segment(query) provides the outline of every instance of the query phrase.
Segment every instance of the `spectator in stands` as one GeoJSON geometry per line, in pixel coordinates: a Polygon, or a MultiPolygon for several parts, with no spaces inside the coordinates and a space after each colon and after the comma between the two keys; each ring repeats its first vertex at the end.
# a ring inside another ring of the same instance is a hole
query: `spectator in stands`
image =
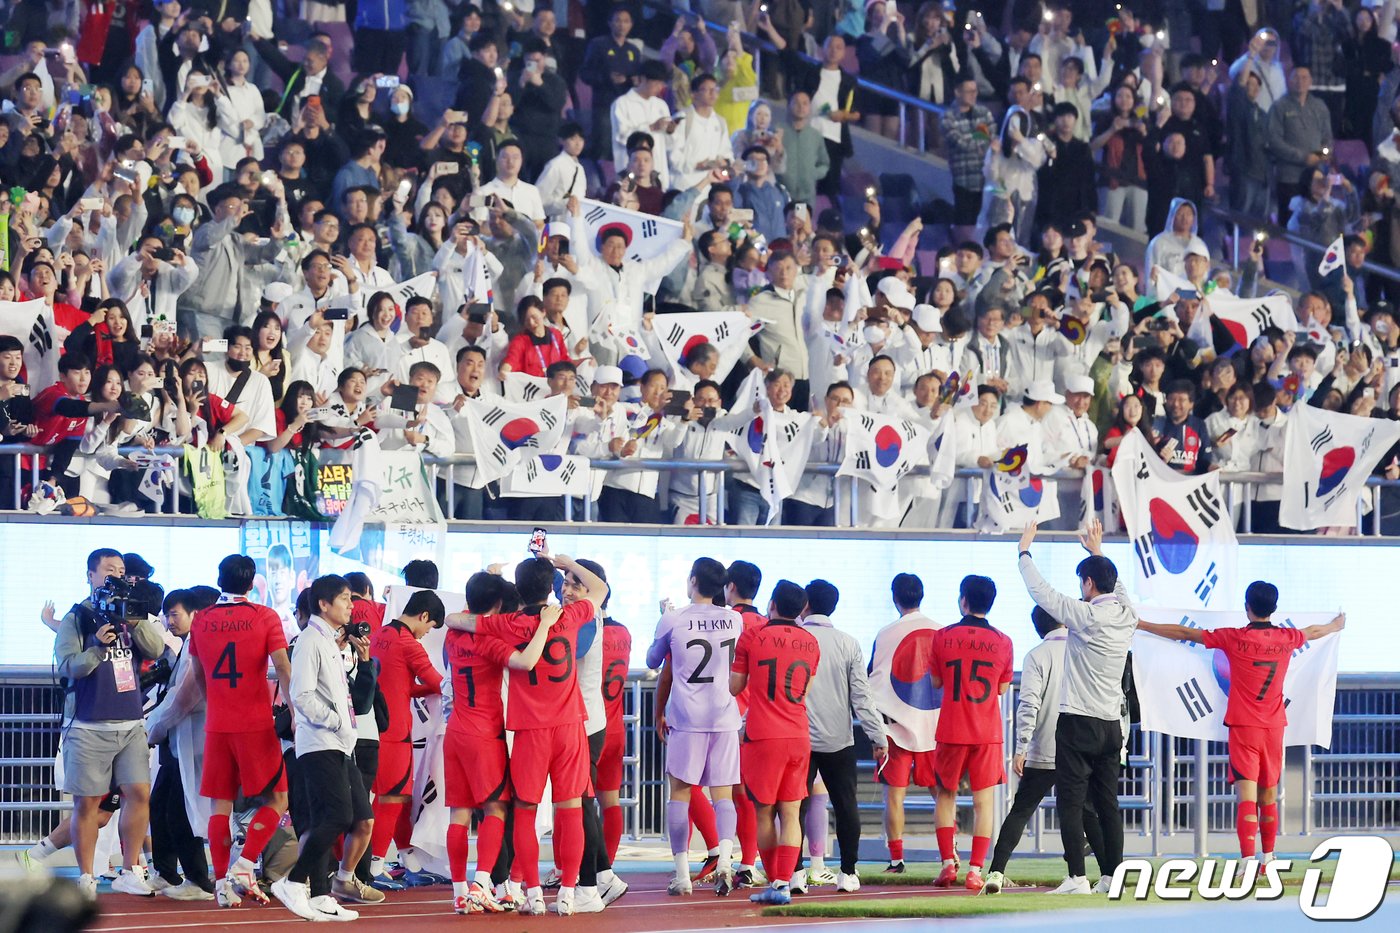
{"type": "MultiPolygon", "coordinates": [[[[966,77],[956,83],[953,103],[943,114],[941,128],[946,144],[953,187],[953,237],[966,238],[976,224],[981,207],[984,180],[983,167],[991,142],[994,122],[991,112],[977,102],[977,81],[966,77]]],[[[943,22],[941,12],[935,9],[939,23],[943,22]]],[[[920,28],[925,20],[921,15],[920,28]]]]}
{"type": "Polygon", "coordinates": [[[1194,248],[1205,250],[1205,244],[1197,234],[1197,209],[1194,203],[1181,197],[1172,200],[1167,212],[1162,232],[1154,236],[1149,243],[1144,260],[1144,267],[1149,270],[1159,267],[1177,276],[1185,276],[1185,259],[1187,252],[1194,248]]]}
{"type": "Polygon", "coordinates": [[[1268,183],[1270,162],[1266,148],[1267,112],[1260,106],[1263,80],[1253,68],[1240,69],[1238,80],[1232,81],[1228,99],[1226,167],[1230,180],[1230,206],[1234,211],[1263,218],[1267,212],[1269,196],[1268,183]]]}
{"type": "Polygon", "coordinates": [[[819,192],[830,197],[839,196],[844,160],[854,153],[848,124],[862,120],[862,114],[855,108],[856,80],[842,68],[846,52],[846,39],[838,33],[831,33],[822,45],[820,67],[810,74],[803,88],[811,98],[815,125],[822,133],[828,152],[828,173],[818,187],[819,192]]]}
{"type": "MultiPolygon", "coordinates": [[[[876,84],[902,91],[904,74],[911,65],[911,54],[903,14],[882,0],[870,0],[866,4],[865,31],[856,42],[856,52],[862,78],[876,84]]],[[[891,98],[870,94],[863,105],[865,129],[892,139],[898,138],[900,133],[898,104],[891,98]]]]}
{"type": "Polygon", "coordinates": [[[789,199],[788,193],[774,178],[770,151],[762,145],[754,144],[742,152],[744,177],[735,190],[735,206],[754,211],[753,228],[770,243],[781,238],[785,233],[784,208],[789,199]]]}
{"type": "Polygon", "coordinates": [[[823,133],[816,125],[812,117],[812,101],[807,91],[799,90],[790,94],[786,122],[779,129],[784,141],[784,162],[778,178],[781,185],[787,192],[792,202],[799,202],[809,205],[815,203],[819,186],[829,171],[830,156],[823,133]]]}
{"type": "MultiPolygon", "coordinates": [[[[1319,165],[1306,171],[1301,179],[1302,191],[1292,199],[1288,207],[1290,216],[1286,226],[1289,230],[1313,242],[1330,244],[1342,234],[1355,232],[1361,218],[1359,198],[1352,182],[1338,171],[1329,171],[1331,165],[1319,165]]],[[[1306,254],[1299,247],[1293,246],[1295,268],[1304,272],[1307,287],[1315,289],[1322,287],[1315,263],[1308,262],[1306,254]]]]}
{"type": "Polygon", "coordinates": [[[714,110],[719,91],[718,81],[711,74],[702,72],[691,79],[692,105],[686,111],[670,141],[671,149],[668,160],[674,171],[673,187],[682,191],[691,188],[705,179],[709,172],[725,167],[734,156],[726,121],[714,110]]]}
{"type": "Polygon", "coordinates": [[[1322,100],[1311,95],[1312,76],[1308,66],[1299,63],[1289,75],[1289,94],[1276,102],[1270,110],[1266,134],[1266,146],[1275,166],[1279,222],[1286,225],[1291,213],[1291,201],[1300,191],[1300,185],[1307,170],[1326,160],[1330,154],[1333,138],[1330,113],[1322,100]]]}
{"type": "Polygon", "coordinates": [[[800,412],[807,412],[810,402],[809,361],[805,336],[810,325],[797,289],[798,263],[791,253],[779,251],[770,255],[767,270],[770,283],[756,294],[749,304],[748,313],[753,317],[772,321],[758,335],[758,354],[750,358],[751,365],[766,371],[770,376],[780,368],[788,384],[783,404],[790,402],[800,412]]]}
{"type": "Polygon", "coordinates": [[[1166,393],[1165,414],[1156,418],[1153,425],[1157,450],[1169,467],[1182,473],[1193,474],[1203,473],[1215,468],[1213,442],[1203,421],[1192,414],[1196,391],[1194,385],[1186,380],[1178,380],[1169,386],[1166,393]]]}
{"type": "Polygon", "coordinates": [[[633,89],[615,99],[610,112],[613,163],[616,167],[627,164],[628,143],[635,132],[645,134],[651,138],[653,156],[660,183],[665,187],[670,187],[669,159],[666,154],[679,122],[672,119],[671,110],[663,97],[671,73],[661,62],[651,61],[642,64],[636,72],[633,89]]]}

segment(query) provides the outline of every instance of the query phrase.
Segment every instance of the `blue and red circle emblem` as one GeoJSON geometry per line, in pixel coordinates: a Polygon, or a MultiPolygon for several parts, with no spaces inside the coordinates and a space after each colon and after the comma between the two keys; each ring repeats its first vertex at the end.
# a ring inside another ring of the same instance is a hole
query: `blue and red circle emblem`
{"type": "Polygon", "coordinates": [[[1342,483],[1355,462],[1355,449],[1349,446],[1341,446],[1328,451],[1322,458],[1316,496],[1321,497],[1326,496],[1342,483]]]}
{"type": "Polygon", "coordinates": [[[512,420],[503,425],[500,430],[500,438],[507,448],[516,449],[527,442],[540,431],[540,427],[532,419],[521,417],[512,420]]]}
{"type": "Polygon", "coordinates": [[[894,651],[890,666],[891,685],[896,696],[905,703],[914,708],[927,711],[940,709],[943,690],[933,687],[933,644],[936,636],[934,630],[920,629],[906,634],[894,651]]]}
{"type": "Polygon", "coordinates": [[[1179,574],[1188,569],[1195,557],[1199,544],[1198,537],[1185,520],[1166,501],[1155,497],[1149,504],[1150,531],[1154,550],[1163,566],[1170,573],[1179,574]]]}
{"type": "Polygon", "coordinates": [[[899,460],[902,450],[902,440],[898,432],[892,427],[887,425],[882,427],[877,431],[874,439],[875,455],[876,462],[882,467],[891,467],[899,460]]]}

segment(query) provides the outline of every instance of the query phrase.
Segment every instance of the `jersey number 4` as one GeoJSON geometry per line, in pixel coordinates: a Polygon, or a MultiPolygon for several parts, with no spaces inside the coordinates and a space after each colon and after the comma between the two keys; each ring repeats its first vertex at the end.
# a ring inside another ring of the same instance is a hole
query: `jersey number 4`
{"type": "Polygon", "coordinates": [[[239,673],[237,668],[235,643],[229,642],[219,656],[211,675],[213,679],[227,681],[230,690],[236,690],[240,679],[246,675],[239,673]]]}

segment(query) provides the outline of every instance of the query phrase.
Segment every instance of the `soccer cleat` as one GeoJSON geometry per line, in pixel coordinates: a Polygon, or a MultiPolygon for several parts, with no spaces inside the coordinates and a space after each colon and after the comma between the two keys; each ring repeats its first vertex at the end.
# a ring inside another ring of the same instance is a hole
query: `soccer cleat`
{"type": "Polygon", "coordinates": [[[97,900],[97,883],[95,878],[90,874],[83,874],[78,878],[77,883],[80,892],[87,901],[94,902],[97,900]]]}
{"type": "Polygon", "coordinates": [[[17,850],[15,854],[18,866],[23,872],[30,873],[37,873],[45,870],[43,862],[37,860],[32,857],[26,849],[17,850]]]}
{"type": "Polygon", "coordinates": [[[561,916],[572,916],[575,912],[575,887],[565,887],[561,885],[554,903],[550,907],[551,911],[561,916]]]}
{"type": "Polygon", "coordinates": [[[1092,893],[1099,894],[1108,894],[1112,884],[1112,876],[1102,876],[1092,889],[1092,893]]]}
{"type": "Polygon", "coordinates": [[[610,905],[627,893],[629,886],[620,876],[613,874],[610,880],[599,889],[600,896],[605,906],[610,905]]]}
{"type": "Polygon", "coordinates": [[[544,876],[541,882],[541,887],[545,889],[555,889],[561,887],[562,877],[557,868],[550,870],[548,874],[544,876]]]}
{"type": "Polygon", "coordinates": [[[258,884],[255,866],[249,861],[240,857],[229,869],[227,877],[239,895],[248,897],[262,904],[266,904],[270,901],[258,884]]]}
{"type": "Polygon", "coordinates": [[[322,895],[308,899],[308,904],[317,915],[317,921],[346,922],[358,920],[360,916],[358,912],[344,907],[330,895],[322,895]]]}
{"type": "Polygon", "coordinates": [[[573,909],[574,914],[589,914],[602,912],[606,907],[597,886],[578,886],[575,890],[573,909]]]}
{"type": "Polygon", "coordinates": [[[497,900],[489,889],[474,881],[469,886],[466,896],[478,910],[476,912],[498,913],[507,911],[509,908],[497,900]]]}
{"type": "Polygon", "coordinates": [[[1001,871],[992,870],[984,879],[982,888],[980,894],[993,895],[1000,893],[1005,887],[1011,886],[1001,871]]]}
{"type": "Polygon", "coordinates": [[[793,874],[788,886],[789,894],[807,894],[808,885],[806,871],[803,869],[796,869],[793,874]]]}
{"type": "Polygon", "coordinates": [[[406,886],[403,882],[396,880],[385,872],[384,874],[376,875],[371,878],[371,886],[380,891],[400,891],[404,890],[406,886]]]}
{"type": "Polygon", "coordinates": [[[1088,895],[1093,892],[1085,876],[1069,876],[1050,894],[1088,895]]]}
{"type": "Polygon", "coordinates": [[[692,894],[693,889],[691,879],[677,875],[672,878],[668,883],[667,888],[667,894],[673,896],[686,896],[692,894]]]}
{"type": "Polygon", "coordinates": [[[309,886],[305,883],[292,882],[287,876],[273,882],[272,893],[289,911],[305,920],[318,921],[322,919],[321,912],[310,905],[309,886]]]}
{"type": "Polygon", "coordinates": [[[511,882],[505,882],[495,887],[494,896],[496,902],[506,911],[510,912],[517,911],[523,903],[523,898],[519,891],[513,888],[511,882]]]}
{"type": "Polygon", "coordinates": [[[907,871],[905,863],[902,859],[890,861],[882,873],[891,874],[902,874],[907,871]]]}
{"type": "Polygon", "coordinates": [[[853,893],[859,891],[861,885],[858,870],[849,874],[842,872],[838,873],[836,881],[836,891],[844,893],[853,893]]]}
{"type": "Polygon", "coordinates": [[[529,888],[519,908],[519,913],[526,915],[536,915],[543,916],[546,912],[546,906],[542,888],[529,888]]]}
{"type": "Polygon", "coordinates": [[[813,870],[809,869],[807,872],[807,882],[809,886],[821,886],[834,885],[837,880],[836,874],[826,867],[819,870],[813,870]]]}
{"type": "Polygon", "coordinates": [[[958,868],[956,863],[948,862],[943,865],[941,872],[933,882],[933,887],[938,888],[950,888],[956,886],[957,882],[958,868]]]}
{"type": "Polygon", "coordinates": [[[145,875],[145,869],[141,866],[136,866],[131,869],[124,869],[120,870],[117,877],[112,883],[111,888],[114,893],[121,893],[143,897],[154,897],[156,893],[147,882],[145,875]]]}
{"type": "Polygon", "coordinates": [[[236,891],[233,884],[228,878],[217,880],[215,895],[218,906],[228,908],[241,906],[241,898],[236,891]]]}
{"type": "Polygon", "coordinates": [[[403,885],[411,888],[416,887],[430,886],[450,883],[450,879],[427,871],[406,871],[400,879],[403,885]]]}
{"type": "Polygon", "coordinates": [[[733,890],[735,886],[735,880],[733,871],[716,871],[714,886],[716,896],[721,897],[727,897],[733,890]]]}
{"type": "Polygon", "coordinates": [[[461,915],[466,915],[483,912],[481,907],[474,903],[472,899],[466,895],[456,895],[454,898],[454,913],[461,915]]]}
{"type": "Polygon", "coordinates": [[[215,896],[188,879],[184,879],[181,884],[168,886],[162,889],[158,893],[174,900],[181,901],[208,901],[214,899],[215,896]]]}
{"type": "Polygon", "coordinates": [[[366,904],[383,902],[386,898],[383,892],[363,882],[358,878],[352,875],[349,881],[343,881],[336,877],[331,884],[331,894],[339,900],[351,903],[366,904]]]}
{"type": "Polygon", "coordinates": [[[754,894],[750,895],[750,901],[757,904],[768,905],[787,905],[791,903],[791,897],[787,886],[780,886],[776,884],[765,888],[754,894]]]}
{"type": "Polygon", "coordinates": [[[965,878],[964,887],[968,890],[974,893],[979,893],[983,890],[985,883],[980,871],[975,868],[970,868],[965,878]]]}
{"type": "Polygon", "coordinates": [[[711,882],[718,865],[718,855],[708,855],[699,870],[693,875],[691,880],[697,884],[706,884],[711,882]]]}

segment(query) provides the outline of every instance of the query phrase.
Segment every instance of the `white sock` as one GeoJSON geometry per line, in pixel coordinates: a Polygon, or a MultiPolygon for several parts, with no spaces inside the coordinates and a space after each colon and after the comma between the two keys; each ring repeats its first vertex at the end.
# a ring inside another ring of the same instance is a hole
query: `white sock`
{"type": "Polygon", "coordinates": [[[728,839],[720,840],[717,850],[717,870],[723,872],[728,872],[732,870],[732,862],[733,840],[728,839]]]}
{"type": "Polygon", "coordinates": [[[578,885],[575,890],[577,898],[582,899],[589,899],[599,897],[597,886],[588,886],[578,885]]]}
{"type": "Polygon", "coordinates": [[[741,863],[738,868],[739,871],[747,871],[751,872],[754,870],[754,866],[749,864],[741,863]]]}
{"type": "Polygon", "coordinates": [[[682,879],[689,880],[689,868],[688,853],[676,853],[673,856],[675,867],[675,874],[677,879],[682,879]]]}
{"type": "Polygon", "coordinates": [[[486,890],[491,892],[493,889],[489,872],[481,871],[477,871],[473,878],[474,882],[486,890]]]}
{"type": "Polygon", "coordinates": [[[454,882],[452,884],[454,897],[464,897],[468,895],[469,889],[469,884],[466,882],[454,882]]]}
{"type": "Polygon", "coordinates": [[[955,859],[944,859],[942,865],[946,867],[957,864],[955,859]]]}
{"type": "Polygon", "coordinates": [[[385,860],[381,857],[372,857],[370,869],[370,873],[373,878],[385,874],[385,860]]]}
{"type": "Polygon", "coordinates": [[[538,886],[529,888],[526,892],[526,897],[530,899],[539,898],[543,898],[543,888],[538,886]]]}
{"type": "Polygon", "coordinates": [[[419,873],[422,869],[421,861],[416,854],[416,850],[411,847],[407,847],[398,851],[399,862],[410,872],[419,873]]]}
{"type": "Polygon", "coordinates": [[[58,850],[49,839],[46,837],[28,849],[28,854],[31,860],[41,862],[58,851],[58,850]]]}
{"type": "Polygon", "coordinates": [[[811,872],[820,872],[825,870],[824,856],[820,855],[812,855],[809,859],[811,872]]]}
{"type": "Polygon", "coordinates": [[[338,869],[336,875],[337,880],[343,883],[350,883],[354,876],[353,872],[342,869],[338,869]]]}
{"type": "Polygon", "coordinates": [[[597,872],[596,877],[599,886],[606,886],[612,884],[616,877],[615,872],[611,869],[601,871],[597,872]]]}
{"type": "Polygon", "coordinates": [[[719,844],[715,847],[707,850],[707,858],[712,857],[718,857],[720,849],[719,844]]]}

